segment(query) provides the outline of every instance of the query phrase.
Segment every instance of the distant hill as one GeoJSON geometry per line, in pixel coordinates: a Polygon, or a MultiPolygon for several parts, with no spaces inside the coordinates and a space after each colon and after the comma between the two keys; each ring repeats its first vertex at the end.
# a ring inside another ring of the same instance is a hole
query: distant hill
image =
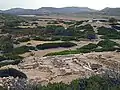
{"type": "Polygon", "coordinates": [[[120,8],[112,8],[106,7],[108,8],[105,8],[99,12],[106,14],[107,15],[112,15],[119,16],[120,14],[120,8]]]}
{"type": "Polygon", "coordinates": [[[108,8],[108,7],[103,9],[103,10],[98,11],[93,9],[91,9],[87,7],[65,7],[61,8],[49,7],[42,7],[38,9],[28,9],[18,8],[14,8],[7,10],[1,11],[0,9],[0,13],[10,14],[17,15],[42,15],[57,14],[66,14],[79,13],[94,14],[92,13],[96,14],[113,15],[117,16],[120,15],[120,8],[108,8]]]}
{"type": "Polygon", "coordinates": [[[7,14],[22,15],[37,15],[44,14],[59,13],[73,13],[88,12],[95,12],[96,10],[91,9],[87,7],[67,7],[61,8],[47,7],[41,7],[43,8],[35,9],[29,9],[17,8],[13,8],[8,10],[2,11],[0,12],[7,14]]]}
{"type": "Polygon", "coordinates": [[[3,11],[3,13],[8,14],[20,15],[23,14],[30,14],[34,13],[34,10],[30,9],[17,8],[13,8],[8,10],[3,11]]]}

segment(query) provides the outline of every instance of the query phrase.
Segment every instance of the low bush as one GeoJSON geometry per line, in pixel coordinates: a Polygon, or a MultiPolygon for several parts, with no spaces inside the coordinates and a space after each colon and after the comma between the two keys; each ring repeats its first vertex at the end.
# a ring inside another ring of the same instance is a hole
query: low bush
{"type": "Polygon", "coordinates": [[[35,47],[31,46],[23,46],[15,48],[14,48],[12,52],[10,53],[17,54],[23,54],[27,52],[30,52],[30,50],[36,50],[35,47]]]}
{"type": "Polygon", "coordinates": [[[120,34],[109,34],[105,35],[100,37],[102,39],[120,39],[120,34]]]}
{"type": "Polygon", "coordinates": [[[62,55],[75,54],[77,54],[82,53],[80,51],[76,50],[63,50],[65,51],[55,52],[46,54],[45,56],[51,56],[62,55]]]}
{"type": "Polygon", "coordinates": [[[41,50],[46,49],[55,48],[62,47],[66,48],[74,46],[76,46],[76,44],[71,42],[62,42],[58,43],[46,43],[38,45],[35,47],[41,50]]]}
{"type": "Polygon", "coordinates": [[[102,35],[113,34],[117,34],[118,33],[117,30],[110,28],[103,27],[99,27],[98,30],[98,35],[102,35]]]}
{"type": "Polygon", "coordinates": [[[91,50],[98,47],[97,46],[97,45],[92,43],[88,43],[90,44],[84,46],[80,48],[78,48],[78,50],[81,49],[87,49],[91,50]]]}
{"type": "Polygon", "coordinates": [[[115,42],[108,39],[106,39],[101,41],[96,45],[100,46],[104,48],[109,48],[110,47],[111,48],[115,46],[120,46],[119,44],[115,42]]]}
{"type": "Polygon", "coordinates": [[[113,41],[107,40],[103,40],[101,41],[97,44],[93,44],[91,43],[80,48],[78,48],[75,50],[67,50],[59,52],[55,52],[46,54],[45,56],[50,56],[57,55],[61,55],[74,54],[84,53],[88,53],[93,51],[98,52],[110,51],[114,51],[118,50],[119,52],[120,48],[120,45],[117,43],[113,41]],[[102,48],[97,48],[99,46],[102,48]],[[114,47],[117,46],[118,46],[118,48],[114,47]]]}
{"type": "Polygon", "coordinates": [[[19,64],[21,60],[5,60],[0,62],[0,67],[2,67],[8,65],[18,65],[19,64]]]}
{"type": "Polygon", "coordinates": [[[18,38],[17,41],[20,42],[26,42],[30,41],[30,38],[28,37],[21,37],[23,38],[18,38]]]}
{"type": "Polygon", "coordinates": [[[92,77],[80,79],[74,80],[70,83],[69,84],[65,84],[61,82],[59,83],[55,83],[51,84],[50,82],[47,86],[36,85],[36,86],[34,85],[30,88],[33,88],[30,90],[34,90],[32,89],[35,88],[35,90],[120,90],[120,79],[118,78],[119,79],[109,77],[109,76],[107,77],[101,76],[95,75],[97,76],[92,76],[92,77]]]}
{"type": "Polygon", "coordinates": [[[13,54],[9,53],[10,54],[5,54],[0,56],[0,67],[8,65],[16,65],[20,63],[23,58],[23,57],[13,54]]]}

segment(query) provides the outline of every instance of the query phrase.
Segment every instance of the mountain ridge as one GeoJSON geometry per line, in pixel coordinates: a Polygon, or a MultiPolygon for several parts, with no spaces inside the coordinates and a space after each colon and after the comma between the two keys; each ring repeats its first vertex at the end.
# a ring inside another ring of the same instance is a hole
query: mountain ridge
{"type": "Polygon", "coordinates": [[[31,9],[17,8],[12,8],[7,10],[1,11],[2,13],[11,14],[19,15],[24,14],[22,15],[27,14],[36,14],[34,15],[39,14],[45,14],[58,13],[73,13],[86,12],[95,12],[96,10],[88,8],[89,7],[65,7],[61,8],[49,7],[42,7],[38,9],[31,9]]]}
{"type": "Polygon", "coordinates": [[[17,8],[13,8],[6,10],[0,10],[0,13],[10,14],[17,15],[42,15],[57,14],[65,14],[80,13],[92,13],[90,12],[95,13],[98,14],[96,13],[107,15],[113,15],[117,16],[120,15],[120,8],[113,8],[107,7],[101,10],[97,10],[86,7],[64,7],[60,8],[52,7],[40,7],[42,8],[35,9],[31,9],[17,8]]]}

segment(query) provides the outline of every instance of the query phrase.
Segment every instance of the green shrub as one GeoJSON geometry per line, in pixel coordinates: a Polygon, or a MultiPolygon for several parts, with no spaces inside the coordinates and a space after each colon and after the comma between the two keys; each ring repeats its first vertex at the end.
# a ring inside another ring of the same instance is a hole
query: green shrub
{"type": "Polygon", "coordinates": [[[23,54],[27,52],[30,52],[30,50],[35,50],[37,49],[33,46],[23,46],[15,48],[14,48],[12,52],[10,53],[17,54],[23,54]]]}
{"type": "Polygon", "coordinates": [[[62,36],[61,39],[63,41],[78,41],[79,39],[77,37],[73,36],[62,36]]]}
{"type": "Polygon", "coordinates": [[[87,45],[82,46],[84,47],[78,48],[78,50],[81,49],[86,49],[91,50],[97,48],[97,45],[92,43],[90,43],[87,45]]]}
{"type": "Polygon", "coordinates": [[[100,46],[104,48],[109,48],[110,47],[111,48],[115,46],[119,46],[119,44],[115,42],[108,39],[106,39],[101,41],[96,45],[100,46]]]}
{"type": "Polygon", "coordinates": [[[120,35],[118,34],[108,34],[103,36],[102,36],[99,38],[106,39],[120,39],[120,35]]]}
{"type": "Polygon", "coordinates": [[[120,50],[119,45],[120,47],[120,45],[115,42],[108,40],[103,40],[101,41],[97,44],[89,43],[89,44],[84,46],[80,48],[78,48],[75,50],[66,50],[58,52],[49,53],[44,56],[47,56],[60,55],[74,54],[85,53],[89,53],[93,51],[98,52],[111,51],[120,50]],[[103,47],[99,49],[100,48],[96,48],[99,46],[103,47]],[[113,46],[118,46],[118,48],[117,48],[113,46]]]}
{"type": "Polygon", "coordinates": [[[13,46],[13,42],[11,38],[11,35],[6,35],[8,36],[1,36],[0,39],[0,50],[6,53],[10,52],[11,50],[12,52],[13,46]]]}
{"type": "Polygon", "coordinates": [[[28,37],[24,37],[17,39],[17,41],[22,42],[26,42],[30,41],[30,38],[28,37]]]}
{"type": "Polygon", "coordinates": [[[102,26],[103,27],[99,27],[98,30],[98,34],[101,35],[113,34],[117,34],[118,33],[117,30],[115,30],[111,28],[107,28],[102,26]]]}
{"type": "Polygon", "coordinates": [[[85,21],[77,21],[76,20],[75,25],[80,25],[85,21]]]}
{"type": "Polygon", "coordinates": [[[8,65],[18,65],[19,64],[21,60],[5,60],[1,62],[0,63],[0,67],[1,67],[8,65]]]}
{"type": "Polygon", "coordinates": [[[28,52],[29,52],[29,48],[26,46],[22,46],[20,47],[14,48],[12,52],[14,54],[22,54],[28,52]]]}
{"type": "Polygon", "coordinates": [[[15,54],[10,53],[8,54],[9,53],[2,55],[0,57],[0,67],[12,64],[12,65],[16,65],[20,63],[20,61],[24,58],[15,54]]]}
{"type": "Polygon", "coordinates": [[[99,76],[95,75],[97,76],[88,77],[90,78],[78,79],[74,80],[69,84],[65,84],[61,82],[59,83],[52,83],[54,84],[49,83],[49,84],[45,86],[37,85],[36,86],[34,85],[32,86],[36,89],[34,90],[120,90],[120,82],[119,84],[120,79],[118,77],[118,79],[107,77],[109,78],[99,76]]]}
{"type": "Polygon", "coordinates": [[[41,50],[46,49],[55,48],[62,47],[66,48],[69,47],[76,46],[76,44],[71,42],[62,42],[58,43],[46,43],[38,45],[35,47],[41,50]]]}

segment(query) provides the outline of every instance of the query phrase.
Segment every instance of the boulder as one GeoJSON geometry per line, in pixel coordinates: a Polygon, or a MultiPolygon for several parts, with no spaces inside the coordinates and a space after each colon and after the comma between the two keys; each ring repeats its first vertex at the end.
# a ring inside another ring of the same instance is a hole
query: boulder
{"type": "Polygon", "coordinates": [[[22,78],[27,78],[27,77],[24,73],[13,68],[7,68],[9,69],[4,69],[0,70],[0,77],[7,77],[11,76],[15,78],[17,77],[22,78]]]}

